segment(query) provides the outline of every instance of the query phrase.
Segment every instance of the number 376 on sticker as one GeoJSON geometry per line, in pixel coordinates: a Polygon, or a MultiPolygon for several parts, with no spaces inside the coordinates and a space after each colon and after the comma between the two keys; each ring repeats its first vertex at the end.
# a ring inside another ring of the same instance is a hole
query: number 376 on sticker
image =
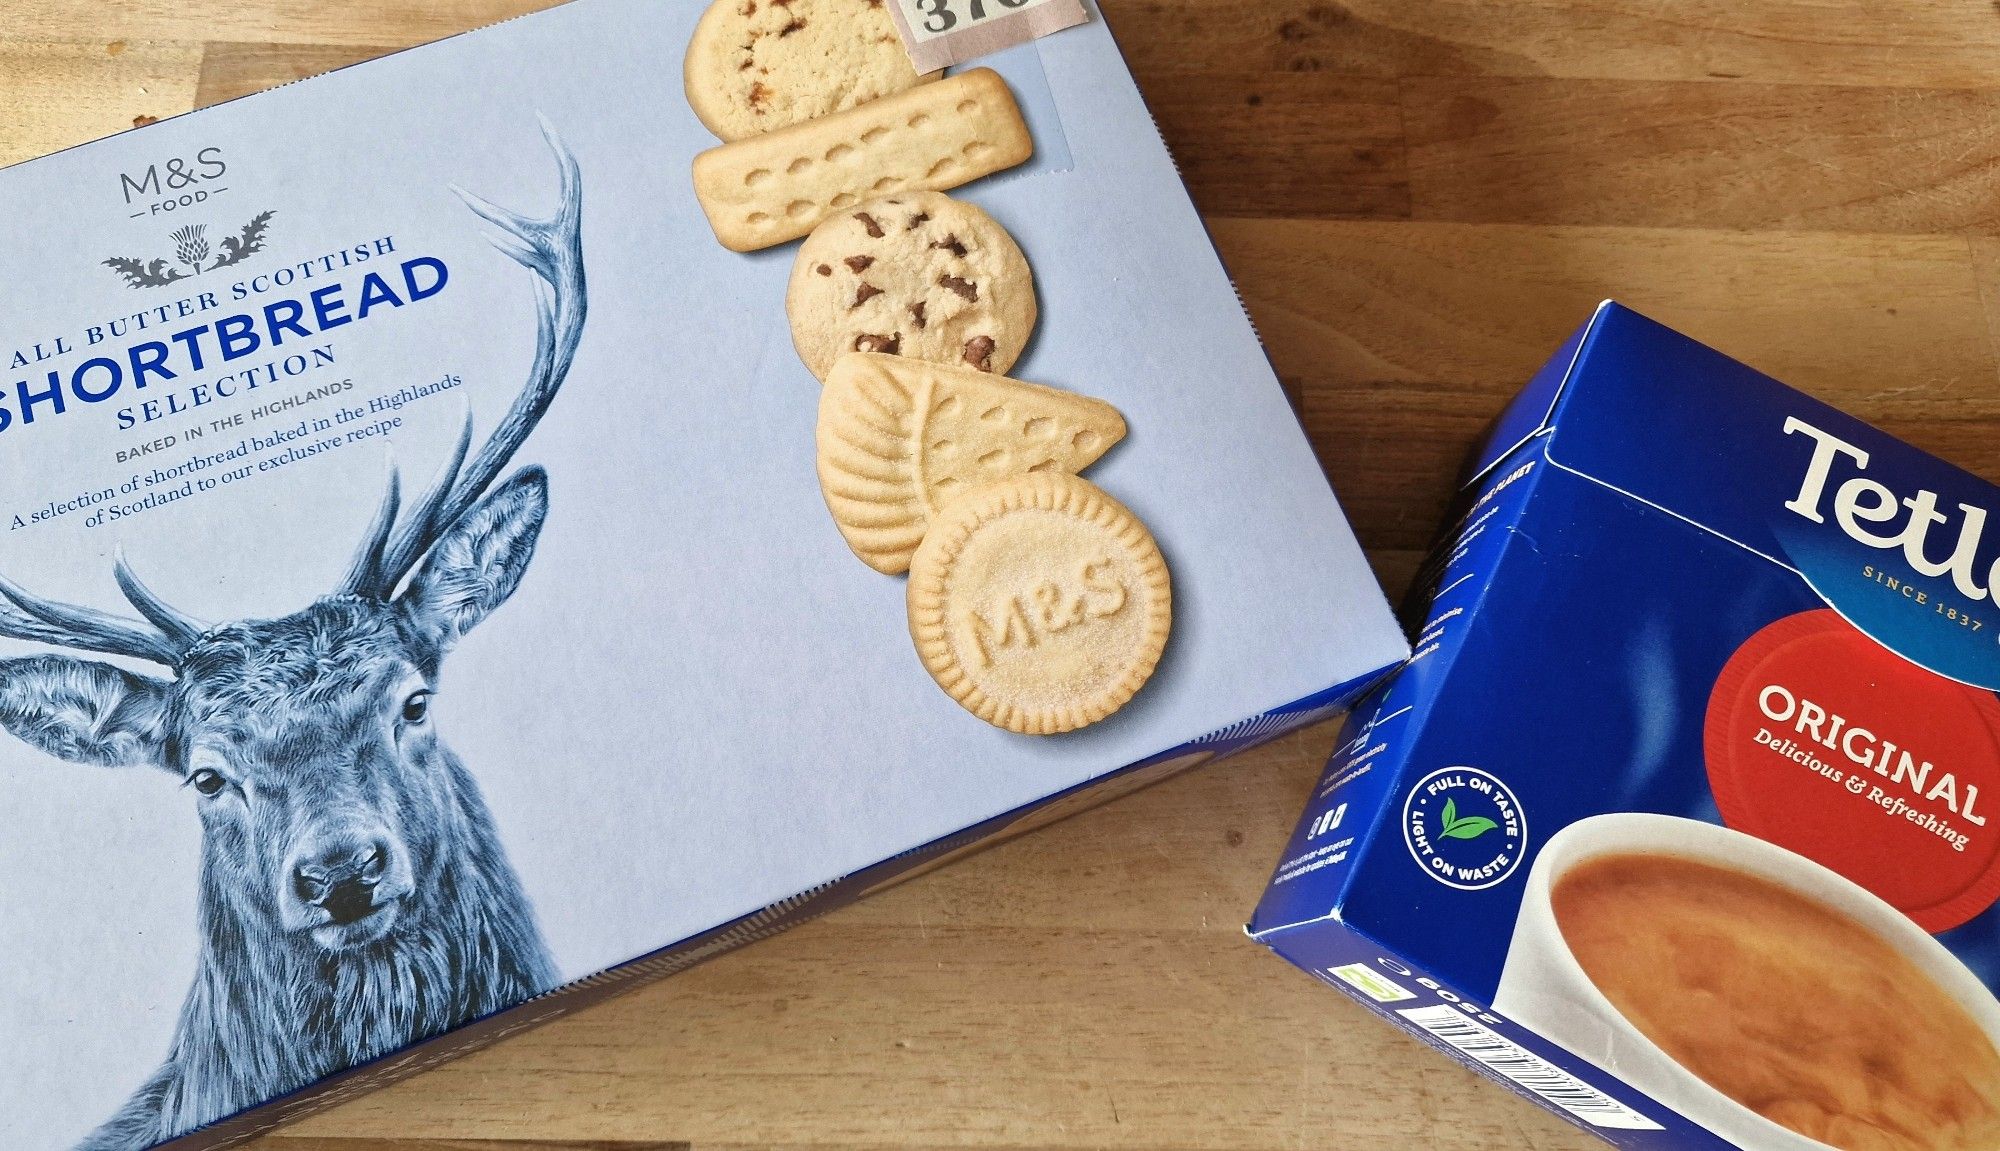
{"type": "Polygon", "coordinates": [[[1087,21],[1088,17],[1080,0],[893,0],[897,26],[912,60],[919,71],[931,71],[978,57],[1087,21]]]}
{"type": "MultiPolygon", "coordinates": [[[[962,21],[976,23],[1005,12],[1019,10],[1035,4],[1037,0],[991,0],[990,5],[983,0],[904,0],[917,14],[914,31],[921,37],[926,39],[942,35],[960,26],[962,21]]],[[[1038,0],[1044,4],[1049,0],[1038,0]]]]}

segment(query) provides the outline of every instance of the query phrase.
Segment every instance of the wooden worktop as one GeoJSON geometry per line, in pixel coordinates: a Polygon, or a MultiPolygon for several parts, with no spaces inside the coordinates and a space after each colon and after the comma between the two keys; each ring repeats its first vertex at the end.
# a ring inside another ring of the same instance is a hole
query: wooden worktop
{"type": "MultiPolygon", "coordinates": [[[[2000,12],[1990,0],[1548,0],[1505,4],[1452,0],[1104,0],[1110,18],[1295,402],[1387,585],[1399,593],[1442,510],[1457,461],[1482,424],[1600,298],[1612,295],[1980,473],[1999,478],[2000,12]]],[[[670,980],[320,1116],[256,1144],[267,1151],[651,1151],[658,1149],[1175,1148],[1482,1151],[1581,1151],[1599,1144],[1423,1049],[1243,939],[1244,920],[1334,737],[1324,726],[1071,820],[670,980]]],[[[0,0],[0,162],[14,161],[541,6],[534,0],[0,0]]]]}

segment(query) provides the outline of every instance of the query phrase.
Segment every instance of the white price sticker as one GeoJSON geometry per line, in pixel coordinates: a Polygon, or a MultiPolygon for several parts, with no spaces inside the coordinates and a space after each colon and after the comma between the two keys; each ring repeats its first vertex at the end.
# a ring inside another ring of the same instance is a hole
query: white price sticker
{"type": "Polygon", "coordinates": [[[929,72],[960,63],[1085,22],[1089,17],[1080,0],[892,0],[892,10],[905,46],[918,72],[929,72]]]}

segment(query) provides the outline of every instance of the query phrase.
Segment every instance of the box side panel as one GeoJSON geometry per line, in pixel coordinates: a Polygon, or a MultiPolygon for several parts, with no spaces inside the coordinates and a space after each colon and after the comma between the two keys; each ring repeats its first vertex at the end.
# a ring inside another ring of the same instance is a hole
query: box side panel
{"type": "Polygon", "coordinates": [[[1328,916],[1339,906],[1350,871],[1378,835],[1384,834],[1385,802],[1404,773],[1419,734],[1424,730],[1456,656],[1467,640],[1469,619],[1500,569],[1522,513],[1543,472],[1541,450],[1545,437],[1525,443],[1462,499],[1455,530],[1441,539],[1428,563],[1420,585],[1427,607],[1412,629],[1417,637],[1414,655],[1398,672],[1356,707],[1284,853],[1251,925],[1253,934],[1328,916]]]}
{"type": "Polygon", "coordinates": [[[1379,673],[1334,686],[1058,794],[1021,807],[848,876],[781,901],[735,921],[573,983],[527,1003],[480,1020],[161,1145],[162,1151],[212,1151],[237,1146],[269,1131],[603,1001],[619,993],[686,970],[710,958],[771,936],[968,855],[1134,792],[1205,763],[1249,749],[1337,714],[1379,678],[1379,673]]]}
{"type": "Polygon", "coordinates": [[[1592,1065],[1454,989],[1407,956],[1388,949],[1343,922],[1328,920],[1272,933],[1262,939],[1273,951],[1323,982],[1342,991],[1375,1014],[1464,1065],[1618,1147],[1642,1151],[1729,1151],[1732,1145],[1592,1065]]]}

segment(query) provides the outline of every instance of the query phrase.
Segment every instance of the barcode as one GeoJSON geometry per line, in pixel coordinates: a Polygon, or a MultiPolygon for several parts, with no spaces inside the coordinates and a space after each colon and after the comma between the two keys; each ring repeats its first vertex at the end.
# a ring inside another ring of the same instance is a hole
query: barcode
{"type": "Polygon", "coordinates": [[[1624,1130],[1663,1130],[1662,1126],[1539,1057],[1447,1004],[1399,1010],[1398,1014],[1490,1070],[1593,1126],[1624,1130]]]}

